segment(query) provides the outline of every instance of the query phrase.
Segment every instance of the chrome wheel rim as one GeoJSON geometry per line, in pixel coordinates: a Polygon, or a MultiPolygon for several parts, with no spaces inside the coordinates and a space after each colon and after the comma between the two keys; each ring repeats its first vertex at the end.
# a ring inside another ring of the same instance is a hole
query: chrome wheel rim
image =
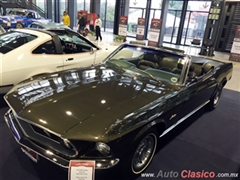
{"type": "Polygon", "coordinates": [[[219,94],[218,92],[214,99],[214,102],[213,100],[214,105],[218,105],[217,104],[219,100],[219,94]]]}
{"type": "Polygon", "coordinates": [[[16,27],[17,28],[21,29],[22,27],[22,25],[21,24],[17,24],[16,27]]]}
{"type": "Polygon", "coordinates": [[[140,173],[148,166],[151,161],[152,158],[154,154],[156,149],[157,139],[155,135],[156,134],[149,134],[142,139],[134,153],[132,161],[132,170],[135,174],[139,174],[140,173]]]}
{"type": "Polygon", "coordinates": [[[215,106],[216,106],[219,102],[221,94],[222,89],[220,86],[213,100],[214,107],[215,106]]]}

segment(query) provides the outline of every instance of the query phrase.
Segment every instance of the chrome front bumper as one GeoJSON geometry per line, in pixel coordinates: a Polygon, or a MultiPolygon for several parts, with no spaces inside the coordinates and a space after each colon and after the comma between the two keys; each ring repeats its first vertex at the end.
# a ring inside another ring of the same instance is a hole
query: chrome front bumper
{"type": "MultiPolygon", "coordinates": [[[[33,151],[42,157],[64,168],[68,168],[69,166],[69,160],[66,159],[58,155],[53,153],[50,149],[45,149],[36,144],[26,137],[19,126],[17,122],[14,122],[10,115],[10,111],[12,110],[9,110],[4,116],[5,121],[13,135],[15,139],[20,145],[25,147],[33,151]]],[[[116,165],[119,161],[119,159],[118,158],[108,159],[94,159],[90,158],[92,159],[73,159],[76,160],[94,160],[95,162],[95,169],[107,169],[112,167],[116,165]]]]}

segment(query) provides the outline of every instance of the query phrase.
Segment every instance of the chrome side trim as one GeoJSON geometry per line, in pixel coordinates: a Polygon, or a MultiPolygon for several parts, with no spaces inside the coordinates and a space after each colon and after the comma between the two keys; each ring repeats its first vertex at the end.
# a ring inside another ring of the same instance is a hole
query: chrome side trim
{"type": "Polygon", "coordinates": [[[159,137],[160,139],[162,137],[169,132],[178,125],[184,121],[192,115],[203,107],[211,101],[209,100],[207,101],[198,107],[188,114],[179,120],[174,124],[165,130],[159,137]]]}
{"type": "Polygon", "coordinates": [[[21,137],[13,122],[12,123],[12,118],[10,117],[10,113],[8,113],[12,110],[9,109],[6,114],[7,114],[8,117],[6,117],[6,116],[5,114],[4,119],[9,129],[13,128],[13,131],[15,131],[11,133],[16,133],[17,137],[14,135],[14,137],[17,142],[19,142],[19,141],[21,137]],[[11,121],[11,125],[9,124],[9,120],[11,121]],[[10,119],[6,119],[8,118],[10,119]]]}

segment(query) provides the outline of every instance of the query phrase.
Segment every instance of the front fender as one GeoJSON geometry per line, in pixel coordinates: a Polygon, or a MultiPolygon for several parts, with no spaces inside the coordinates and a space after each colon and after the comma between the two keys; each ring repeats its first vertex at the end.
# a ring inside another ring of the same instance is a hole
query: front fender
{"type": "Polygon", "coordinates": [[[165,120],[164,120],[160,118],[158,119],[156,119],[144,126],[143,127],[138,133],[135,137],[134,140],[135,141],[137,139],[143,134],[151,128],[153,128],[153,127],[157,130],[158,134],[158,135],[162,134],[162,133],[166,128],[166,124],[165,120]]]}

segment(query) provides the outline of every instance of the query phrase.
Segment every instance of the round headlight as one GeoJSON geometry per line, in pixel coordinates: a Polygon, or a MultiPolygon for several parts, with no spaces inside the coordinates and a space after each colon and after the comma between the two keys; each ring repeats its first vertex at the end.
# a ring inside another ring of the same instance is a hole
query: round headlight
{"type": "Polygon", "coordinates": [[[106,144],[101,142],[97,142],[96,145],[97,150],[104,155],[108,155],[110,152],[110,147],[106,144]]]}

